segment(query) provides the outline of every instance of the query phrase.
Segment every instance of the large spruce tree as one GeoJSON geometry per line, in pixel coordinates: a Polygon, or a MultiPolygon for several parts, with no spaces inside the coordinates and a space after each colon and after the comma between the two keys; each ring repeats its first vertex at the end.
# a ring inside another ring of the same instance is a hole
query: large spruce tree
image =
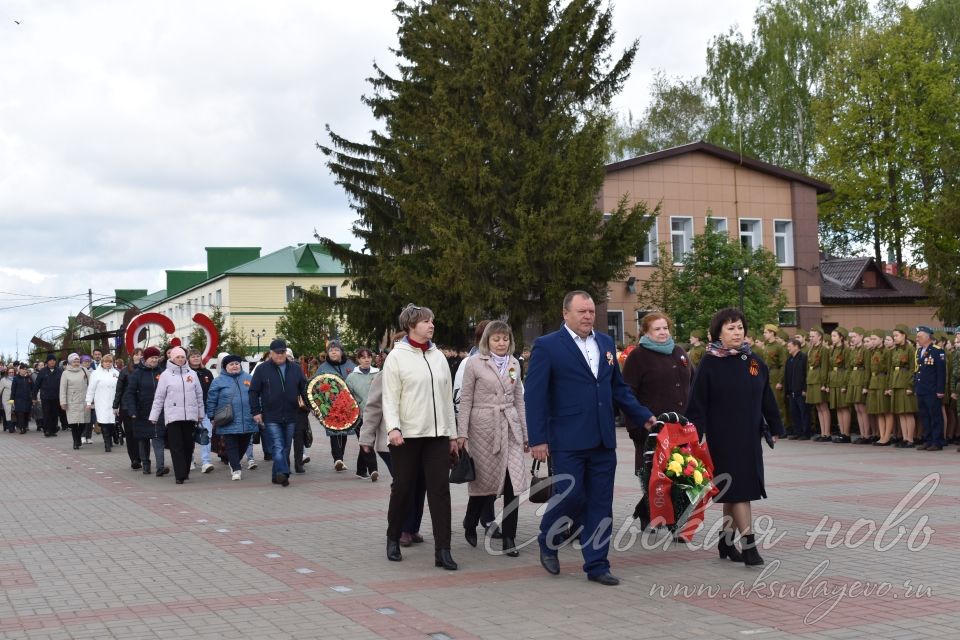
{"type": "Polygon", "coordinates": [[[507,317],[519,339],[528,320],[536,319],[544,329],[557,326],[562,295],[572,288],[586,289],[603,301],[607,281],[623,276],[650,223],[643,205],[603,212],[598,208],[611,100],[627,78],[637,44],[612,57],[611,9],[599,0],[437,0],[433,2],[400,2],[393,11],[399,21],[398,70],[393,76],[378,66],[370,82],[375,92],[363,100],[383,126],[367,143],[352,142],[329,131],[330,145],[318,145],[329,157],[328,164],[359,216],[353,229],[366,245],[359,253],[325,241],[332,254],[343,262],[362,300],[347,301],[350,326],[371,338],[382,333],[407,301],[430,306],[437,313],[438,340],[463,344],[471,322],[486,317],[507,317]]]}

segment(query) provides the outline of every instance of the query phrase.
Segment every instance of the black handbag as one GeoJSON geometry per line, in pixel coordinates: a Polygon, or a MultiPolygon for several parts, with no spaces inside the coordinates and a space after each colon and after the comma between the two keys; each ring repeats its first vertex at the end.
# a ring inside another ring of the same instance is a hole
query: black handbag
{"type": "Polygon", "coordinates": [[[474,461],[469,455],[466,450],[461,450],[450,472],[449,481],[451,483],[460,484],[476,480],[476,473],[474,461]]]}
{"type": "Polygon", "coordinates": [[[304,431],[303,438],[303,443],[305,448],[309,448],[313,446],[314,437],[311,426],[310,427],[309,423],[304,431]]]}
{"type": "Polygon", "coordinates": [[[232,403],[228,403],[217,409],[213,417],[212,423],[214,427],[219,427],[234,422],[234,413],[232,403]]]}
{"type": "Polygon", "coordinates": [[[546,467],[548,472],[546,476],[540,476],[537,474],[541,465],[540,461],[534,460],[531,469],[531,478],[530,485],[529,502],[534,503],[547,503],[553,494],[553,483],[551,466],[548,459],[546,467]]]}
{"type": "Polygon", "coordinates": [[[210,436],[206,428],[198,424],[194,428],[193,434],[193,438],[196,444],[203,446],[210,444],[210,436]]]}

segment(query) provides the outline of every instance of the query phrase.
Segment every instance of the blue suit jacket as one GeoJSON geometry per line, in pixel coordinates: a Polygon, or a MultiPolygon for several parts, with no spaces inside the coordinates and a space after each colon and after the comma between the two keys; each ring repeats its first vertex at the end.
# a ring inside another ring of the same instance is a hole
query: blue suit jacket
{"type": "Polygon", "coordinates": [[[529,446],[547,443],[552,451],[574,451],[602,447],[614,449],[616,445],[615,423],[615,406],[623,411],[637,424],[645,424],[652,414],[647,408],[639,404],[630,388],[623,381],[617,360],[615,345],[610,337],[598,333],[594,333],[600,352],[599,373],[595,378],[584,356],[565,327],[539,338],[534,343],[524,388],[529,446]]]}

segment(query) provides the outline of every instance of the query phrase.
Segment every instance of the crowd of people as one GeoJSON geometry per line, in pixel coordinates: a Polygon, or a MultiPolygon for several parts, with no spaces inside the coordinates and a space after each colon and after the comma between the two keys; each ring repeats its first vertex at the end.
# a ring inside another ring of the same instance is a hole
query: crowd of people
{"type": "MultiPolygon", "coordinates": [[[[819,328],[792,334],[769,324],[754,338],[741,311],[726,308],[715,314],[707,335],[694,330],[687,349],[674,341],[671,319],[658,311],[643,317],[640,339],[619,368],[617,348],[609,337],[594,331],[595,306],[588,293],[574,290],[564,298],[562,328],[536,340],[532,351],[518,354],[510,324],[497,320],[479,322],[470,353],[443,352],[433,341],[433,311],[410,304],[399,313],[400,330],[384,354],[362,347],[349,356],[341,343],[332,340],[320,359],[296,358],[283,339],[272,340],[265,358],[250,372],[240,355],[220,354],[215,374],[205,367],[200,353],[178,347],[136,349],[126,362],[110,353],[69,354],[62,362],[52,353],[34,366],[16,362],[1,368],[0,394],[5,432],[26,434],[31,418],[47,438],[69,430],[74,450],[91,444],[98,434],[107,453],[124,443],[132,469],[162,477],[172,472],[177,485],[189,480],[199,445],[201,473],[213,471],[213,455],[229,468],[233,481],[257,467],[253,445],[261,442],[273,483],[287,488],[293,475],[305,473],[314,432],[327,435],[334,469],[342,473],[351,436],[359,439],[355,475],[376,482],[380,475],[378,456],[392,477],[387,513],[386,559],[403,561],[402,549],[424,542],[419,527],[429,500],[435,566],[454,571],[452,513],[448,473],[461,457],[470,456],[473,468],[462,525],[465,542],[476,548],[482,536],[500,540],[503,556],[518,557],[517,532],[521,499],[530,482],[529,459],[548,463],[557,482],[537,538],[542,566],[551,574],[560,573],[557,548],[579,535],[587,578],[600,584],[617,585],[607,557],[611,530],[617,420],[620,415],[635,446],[634,470],[638,472],[654,416],[669,412],[688,416],[710,448],[717,477],[727,477],[725,491],[715,500],[723,504],[723,528],[717,541],[720,557],[751,565],[763,564],[752,533],[751,502],[765,497],[761,437],[866,444],[937,451],[957,439],[957,395],[960,390],[960,335],[952,342],[928,328],[898,326],[892,331],[836,328],[827,335],[819,328]],[[330,430],[309,407],[308,381],[317,376],[337,376],[360,405],[359,420],[347,431],[330,430]],[[494,505],[500,497],[504,506],[498,524],[494,505]]],[[[689,542],[689,534],[677,532],[677,542],[689,542]]]]}

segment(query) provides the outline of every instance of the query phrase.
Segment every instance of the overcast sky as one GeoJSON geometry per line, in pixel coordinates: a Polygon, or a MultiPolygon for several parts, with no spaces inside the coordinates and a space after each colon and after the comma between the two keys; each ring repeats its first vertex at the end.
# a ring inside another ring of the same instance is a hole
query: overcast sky
{"type": "MultiPolygon", "coordinates": [[[[0,353],[25,355],[29,339],[43,327],[62,324],[85,305],[88,287],[96,297],[112,295],[114,288],[164,288],[164,269],[205,269],[205,246],[262,246],[263,253],[311,239],[314,228],[337,241],[350,242],[353,216],[342,190],[335,185],[313,141],[325,141],[324,125],[351,139],[363,139],[376,124],[360,101],[374,60],[389,68],[396,39],[393,0],[283,0],[279,1],[5,0],[0,5],[0,243],[0,353]]],[[[630,80],[615,104],[620,112],[642,113],[655,70],[681,76],[702,75],[708,40],[736,24],[749,33],[757,2],[750,0],[675,0],[668,2],[619,2],[613,11],[619,50],[635,37],[641,42],[630,80]]]]}

